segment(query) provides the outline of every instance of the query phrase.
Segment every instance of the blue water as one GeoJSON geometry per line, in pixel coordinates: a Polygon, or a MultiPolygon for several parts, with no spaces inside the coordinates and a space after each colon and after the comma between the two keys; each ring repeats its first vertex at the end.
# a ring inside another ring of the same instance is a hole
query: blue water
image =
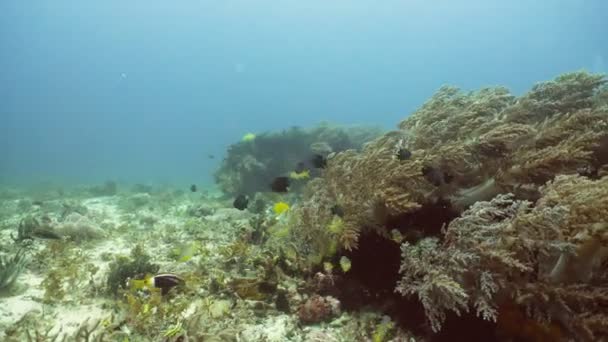
{"type": "Polygon", "coordinates": [[[3,0],[0,4],[0,183],[71,182],[101,182],[107,179],[132,182],[209,183],[226,147],[246,133],[285,128],[294,125],[308,126],[321,121],[374,124],[390,128],[425,101],[441,84],[454,84],[469,90],[488,85],[506,85],[519,95],[536,82],[553,78],[559,73],[583,69],[606,73],[608,53],[608,0],[496,0],[304,0],[240,1],[220,0],[143,1],[3,0]]]}

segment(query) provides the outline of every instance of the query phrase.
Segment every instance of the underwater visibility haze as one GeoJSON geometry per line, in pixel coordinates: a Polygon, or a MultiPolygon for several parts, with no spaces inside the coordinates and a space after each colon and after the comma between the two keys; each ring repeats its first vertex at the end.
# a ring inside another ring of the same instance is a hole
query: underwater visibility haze
{"type": "Polygon", "coordinates": [[[322,121],[344,124],[366,124],[392,128],[395,122],[411,113],[445,83],[471,90],[485,86],[504,85],[520,95],[533,84],[564,72],[585,69],[595,72],[606,72],[607,34],[605,15],[608,5],[601,0],[507,1],[343,1],[181,1],[179,5],[162,1],[112,1],[81,3],[45,0],[32,3],[5,0],[0,6],[0,67],[2,160],[0,178],[3,182],[59,181],[64,183],[103,181],[110,178],[133,182],[158,181],[186,184],[191,181],[211,183],[211,174],[228,146],[246,133],[312,125],[322,121]],[[204,158],[209,154],[217,155],[215,161],[204,158]]]}
{"type": "Polygon", "coordinates": [[[608,77],[608,2],[600,0],[495,1],[469,0],[333,0],[68,1],[64,0],[4,1],[0,8],[0,341],[396,341],[608,341],[608,77]]]}

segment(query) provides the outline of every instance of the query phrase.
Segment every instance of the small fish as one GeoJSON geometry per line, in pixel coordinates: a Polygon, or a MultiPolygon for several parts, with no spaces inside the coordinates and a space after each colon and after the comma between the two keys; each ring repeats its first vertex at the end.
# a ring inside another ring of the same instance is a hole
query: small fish
{"type": "Polygon", "coordinates": [[[352,265],[352,264],[349,258],[345,256],[342,256],[340,259],[339,263],[341,268],[344,273],[346,273],[351,269],[352,265]]]}
{"type": "Polygon", "coordinates": [[[288,191],[288,188],[290,184],[289,178],[287,177],[276,177],[272,182],[270,185],[273,192],[284,193],[288,191]]]}
{"type": "Polygon", "coordinates": [[[193,242],[189,244],[185,244],[174,249],[174,254],[176,257],[177,261],[182,262],[186,262],[192,259],[192,257],[196,254],[198,249],[198,245],[194,242],[193,242]]]}
{"type": "Polygon", "coordinates": [[[234,208],[238,209],[239,210],[245,210],[248,206],[249,200],[247,196],[242,194],[237,196],[233,203],[234,208]]]}
{"type": "Polygon", "coordinates": [[[436,186],[440,186],[445,184],[449,184],[453,180],[453,176],[445,172],[444,172],[437,168],[432,166],[424,166],[422,170],[423,175],[427,181],[436,186]]]}
{"type": "Polygon", "coordinates": [[[289,178],[296,180],[301,180],[310,178],[310,172],[307,170],[305,170],[299,173],[292,171],[289,176],[289,178]]]}
{"type": "Polygon", "coordinates": [[[327,164],[327,158],[319,154],[315,154],[311,159],[311,161],[312,165],[316,168],[325,168],[327,164]]]}
{"type": "Polygon", "coordinates": [[[148,275],[145,276],[144,279],[131,279],[129,282],[129,286],[132,290],[147,289],[151,289],[155,288],[161,290],[161,294],[166,294],[172,288],[179,285],[183,284],[185,281],[177,275],[169,273],[159,274],[154,276],[148,275]]]}
{"type": "Polygon", "coordinates": [[[337,204],[333,206],[332,205],[331,210],[330,208],[332,214],[337,216],[339,217],[343,217],[344,215],[344,211],[341,206],[340,206],[337,204]]]}
{"type": "Polygon", "coordinates": [[[396,154],[396,158],[401,161],[407,160],[411,158],[412,154],[410,151],[404,148],[400,148],[397,152],[396,154]]]}
{"type": "Polygon", "coordinates": [[[301,173],[307,170],[306,165],[304,162],[299,162],[294,169],[295,173],[301,173]]]}
{"type": "Polygon", "coordinates": [[[242,141],[245,142],[250,142],[254,140],[255,140],[256,136],[254,133],[247,133],[242,137],[242,141]]]}
{"type": "Polygon", "coordinates": [[[206,157],[208,157],[208,159],[215,159],[215,156],[212,154],[210,154],[206,157]]]}
{"type": "Polygon", "coordinates": [[[273,206],[273,210],[276,215],[280,215],[285,212],[289,210],[290,207],[289,206],[286,202],[278,202],[273,206]]]}
{"type": "Polygon", "coordinates": [[[190,187],[190,191],[192,192],[196,192],[197,190],[197,186],[194,184],[193,183],[190,187]]]}
{"type": "Polygon", "coordinates": [[[323,268],[326,273],[331,273],[333,269],[333,264],[329,262],[324,262],[323,264],[323,268]]]}
{"type": "Polygon", "coordinates": [[[400,244],[405,240],[405,238],[401,233],[400,231],[396,229],[392,229],[390,233],[391,233],[391,240],[392,240],[397,243],[400,244]]]}

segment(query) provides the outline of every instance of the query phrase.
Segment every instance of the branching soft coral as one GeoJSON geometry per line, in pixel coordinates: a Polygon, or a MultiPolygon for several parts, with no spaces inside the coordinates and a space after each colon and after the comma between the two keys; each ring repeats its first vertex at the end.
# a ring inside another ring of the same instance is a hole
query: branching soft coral
{"type": "MultiPolygon", "coordinates": [[[[529,202],[514,201],[510,196],[502,195],[489,202],[479,202],[450,224],[447,229],[444,242],[440,244],[436,238],[428,238],[421,241],[416,245],[402,244],[403,259],[400,271],[403,277],[395,290],[405,295],[416,294],[425,308],[432,330],[439,331],[446,316],[445,311],[453,311],[458,314],[468,311],[470,307],[475,307],[478,315],[490,320],[497,320],[496,307],[494,295],[510,281],[533,271],[530,254],[523,246],[513,246],[513,242],[525,233],[516,231],[512,224],[518,212],[529,210],[529,202]]],[[[545,243],[526,237],[529,245],[545,243]]]]}
{"type": "Polygon", "coordinates": [[[311,181],[306,189],[304,196],[308,204],[304,206],[297,206],[290,210],[289,215],[290,222],[289,223],[289,240],[300,253],[308,256],[309,261],[317,262],[318,263],[334,249],[335,249],[338,239],[335,235],[340,232],[331,232],[329,228],[333,216],[330,209],[336,204],[325,186],[325,180],[320,177],[311,181]]]}
{"type": "Polygon", "coordinates": [[[402,278],[395,290],[405,295],[417,295],[424,307],[433,330],[438,331],[446,316],[446,310],[459,314],[474,307],[478,315],[486,319],[500,319],[497,309],[500,303],[510,299],[534,313],[534,317],[557,321],[574,336],[604,336],[608,323],[608,315],[602,310],[603,304],[587,313],[580,302],[595,300],[604,304],[608,285],[604,274],[608,255],[608,176],[595,181],[579,176],[559,176],[540,191],[543,196],[534,206],[529,202],[514,199],[512,195],[500,195],[491,201],[476,203],[448,226],[442,243],[435,239],[425,239],[414,245],[406,244],[402,245],[402,278]],[[593,319],[587,316],[593,312],[593,319]]]}
{"type": "Polygon", "coordinates": [[[348,150],[331,157],[321,179],[314,182],[316,194],[304,198],[299,210],[306,214],[300,227],[311,232],[323,232],[331,220],[331,206],[341,207],[343,224],[342,235],[310,234],[340,241],[343,248],[356,248],[358,240],[373,232],[387,238],[390,230],[407,231],[411,222],[422,225],[429,224],[428,207],[432,215],[459,210],[460,217],[449,216],[443,231],[420,236],[402,245],[401,279],[395,288],[400,294],[417,296],[424,307],[432,329],[438,332],[449,312],[461,313],[475,310],[477,315],[488,320],[501,320],[500,314],[507,305],[527,313],[534,319],[550,320],[571,337],[607,339],[605,295],[608,287],[608,110],[604,101],[606,78],[578,71],[540,84],[518,99],[501,87],[464,94],[455,88],[444,87],[417,111],[400,124],[400,130],[388,133],[365,145],[361,151],[348,150]],[[595,299],[600,303],[587,313],[581,304],[595,299]],[[408,158],[402,158],[396,153],[402,149],[409,150],[408,158]]]}
{"type": "Polygon", "coordinates": [[[604,177],[597,181],[593,181],[583,177],[573,176],[560,176],[541,190],[543,196],[538,204],[538,208],[562,206],[570,213],[561,223],[563,239],[577,246],[576,254],[563,254],[551,272],[552,282],[567,283],[590,280],[600,264],[608,257],[608,177],[604,177]]]}
{"type": "MultiPolygon", "coordinates": [[[[425,104],[399,125],[401,130],[388,133],[366,144],[361,151],[349,150],[338,153],[329,159],[322,181],[314,186],[326,193],[325,199],[343,208],[347,246],[355,249],[357,237],[371,231],[382,234],[393,228],[405,229],[409,227],[384,227],[392,218],[414,215],[424,207],[448,198],[453,210],[462,211],[478,201],[486,201],[501,193],[511,192],[521,199],[537,200],[540,196],[539,187],[559,174],[586,173],[599,176],[608,170],[608,127],[608,108],[599,106],[594,99],[605,80],[602,76],[579,72],[560,76],[554,80],[537,85],[529,93],[517,99],[502,87],[484,89],[466,94],[453,87],[443,87],[425,104]],[[396,154],[402,148],[411,152],[411,156],[403,161],[396,154]],[[542,106],[540,117],[535,111],[542,106]]],[[[305,199],[303,206],[319,207],[312,199],[305,199]]]]}
{"type": "Polygon", "coordinates": [[[570,114],[556,116],[544,122],[532,145],[527,146],[512,157],[511,165],[501,176],[503,183],[516,184],[531,184],[541,185],[550,180],[557,174],[574,174],[586,169],[599,169],[605,161],[603,159],[604,150],[603,141],[608,139],[608,108],[586,109],[570,114]]]}
{"type": "Polygon", "coordinates": [[[582,109],[591,107],[594,103],[594,97],[602,85],[606,83],[605,75],[597,74],[592,74],[584,72],[574,72],[565,74],[558,76],[555,80],[540,83],[534,86],[532,90],[519,99],[515,105],[506,110],[504,114],[507,122],[528,123],[535,123],[540,122],[551,116],[558,114],[566,114],[575,112],[582,109]]]}
{"type": "Polygon", "coordinates": [[[475,131],[485,132],[495,125],[499,123],[499,113],[505,108],[513,103],[515,97],[505,88],[486,88],[477,92],[463,93],[457,88],[444,86],[428,101],[418,110],[398,125],[401,129],[410,132],[409,147],[413,149],[424,149],[441,144],[466,140],[470,137],[478,135],[475,131]]]}
{"type": "Polygon", "coordinates": [[[398,148],[399,138],[392,136],[386,136],[370,143],[359,153],[352,150],[341,153],[330,159],[324,174],[324,181],[323,185],[327,190],[329,197],[344,210],[344,221],[351,238],[357,232],[362,233],[366,230],[375,230],[383,226],[387,216],[401,214],[414,211],[420,208],[426,197],[433,193],[435,187],[424,179],[422,172],[424,166],[422,160],[415,158],[411,160],[400,161],[395,156],[395,149],[398,148]]]}

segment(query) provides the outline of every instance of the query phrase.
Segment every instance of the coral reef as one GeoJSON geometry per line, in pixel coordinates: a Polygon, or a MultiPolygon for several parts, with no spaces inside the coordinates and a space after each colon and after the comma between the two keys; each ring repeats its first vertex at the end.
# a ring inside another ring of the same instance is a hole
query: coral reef
{"type": "MultiPolygon", "coordinates": [[[[539,84],[521,97],[512,96],[507,89],[500,87],[465,93],[453,87],[443,87],[418,110],[399,124],[399,130],[388,133],[366,144],[361,151],[349,150],[331,156],[321,177],[310,182],[304,192],[304,200],[292,212],[294,222],[290,236],[298,254],[315,255],[313,265],[347,254],[353,256],[353,269],[357,271],[358,248],[362,240],[385,239],[401,246],[400,276],[395,284],[397,292],[407,297],[415,296],[424,309],[432,331],[438,332],[452,313],[460,317],[472,310],[480,318],[508,326],[500,317],[520,317],[511,313],[522,311],[527,322],[548,327],[547,336],[559,330],[562,337],[586,340],[606,338],[606,318],[601,308],[605,306],[608,211],[606,207],[608,156],[608,108],[605,103],[606,78],[576,71],[539,84]]],[[[366,254],[374,263],[375,254],[366,254]]],[[[350,279],[359,282],[372,280],[350,279]]]]}
{"type": "Polygon", "coordinates": [[[349,128],[334,126],[325,123],[311,129],[292,128],[279,133],[265,133],[256,135],[253,139],[245,140],[230,146],[227,155],[215,175],[216,181],[222,191],[226,194],[232,195],[241,194],[253,195],[257,192],[269,191],[268,185],[275,177],[288,174],[293,171],[300,162],[306,162],[315,154],[327,155],[332,152],[337,152],[352,148],[357,148],[370,139],[380,134],[380,130],[376,128],[362,127],[353,127],[349,128]]]}
{"type": "Polygon", "coordinates": [[[0,188],[0,289],[5,290],[0,297],[0,339],[8,341],[74,340],[81,341],[389,341],[470,340],[537,341],[603,341],[608,337],[608,85],[602,76],[577,71],[534,86],[528,93],[516,97],[500,86],[467,93],[446,86],[392,131],[381,135],[376,129],[321,126],[307,130],[294,128],[280,133],[249,134],[231,147],[216,176],[222,194],[200,188],[195,192],[156,185],[107,183],[96,187],[59,188],[47,183],[34,190],[0,188]],[[269,183],[276,176],[291,177],[287,194],[269,193],[269,183]],[[179,285],[166,292],[150,280],[179,278],[179,285]],[[234,194],[247,195],[247,211],[233,208],[234,194]],[[321,167],[297,166],[316,154],[321,167]]]}
{"type": "Polygon", "coordinates": [[[595,181],[576,175],[556,177],[554,181],[541,188],[542,198],[533,206],[529,201],[515,200],[512,195],[500,195],[489,202],[478,202],[447,226],[442,244],[435,238],[426,238],[414,245],[402,244],[403,260],[400,272],[403,276],[396,290],[405,295],[415,294],[423,305],[434,330],[438,331],[446,316],[445,311],[450,310],[459,314],[473,308],[480,317],[496,321],[499,317],[500,305],[508,305],[508,301],[513,301],[541,320],[547,317],[556,321],[573,335],[582,340],[605,338],[608,326],[608,318],[602,308],[605,304],[608,285],[604,275],[608,258],[608,224],[605,213],[608,206],[608,177],[595,181]]]}
{"type": "Polygon", "coordinates": [[[351,244],[356,243],[356,236],[370,230],[381,231],[391,219],[412,214],[443,199],[449,199],[448,205],[459,211],[479,200],[489,200],[499,193],[511,192],[522,198],[534,200],[539,197],[538,188],[558,174],[578,174],[583,170],[597,175],[606,163],[608,132],[608,107],[594,105],[594,95],[605,80],[600,76],[580,72],[560,76],[556,80],[539,84],[529,93],[518,99],[503,88],[491,88],[465,94],[452,87],[441,88],[430,100],[399,125],[400,130],[389,133],[365,145],[361,152],[351,150],[340,153],[330,158],[322,179],[310,186],[315,188],[307,202],[314,203],[314,215],[304,214],[301,220],[326,218],[320,222],[306,222],[307,226],[327,225],[329,207],[337,204],[344,210],[345,240],[351,244]],[[406,160],[399,160],[395,154],[402,148],[410,150],[413,156],[406,160]],[[539,117],[540,108],[549,113],[539,117]]]}

